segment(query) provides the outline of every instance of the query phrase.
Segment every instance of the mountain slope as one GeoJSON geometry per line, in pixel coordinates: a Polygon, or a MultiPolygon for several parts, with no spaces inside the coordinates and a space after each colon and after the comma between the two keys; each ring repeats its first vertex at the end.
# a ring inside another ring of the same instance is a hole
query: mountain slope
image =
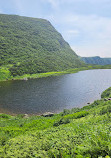
{"type": "Polygon", "coordinates": [[[98,56],[94,56],[96,57],[81,57],[80,59],[86,63],[89,64],[102,65],[111,65],[111,58],[102,58],[98,56]]]}
{"type": "Polygon", "coordinates": [[[9,70],[13,76],[27,74],[31,74],[43,72],[58,71],[60,71],[68,69],[78,67],[80,67],[85,64],[79,60],[77,55],[75,53],[70,47],[68,43],[64,40],[60,33],[58,33],[55,29],[50,23],[49,21],[42,19],[23,17],[15,15],[8,15],[0,14],[0,66],[8,65],[9,66],[9,70]]]}

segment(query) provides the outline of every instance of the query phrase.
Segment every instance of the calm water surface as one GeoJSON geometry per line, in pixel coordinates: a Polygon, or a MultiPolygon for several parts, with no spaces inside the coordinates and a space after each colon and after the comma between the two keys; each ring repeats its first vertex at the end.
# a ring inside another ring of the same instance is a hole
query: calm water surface
{"type": "Polygon", "coordinates": [[[92,102],[97,99],[100,99],[100,95],[102,91],[111,86],[111,71],[110,69],[108,70],[91,70],[83,71],[76,73],[72,74],[68,74],[60,76],[51,77],[36,79],[34,79],[26,81],[12,81],[0,82],[0,112],[11,113],[18,113],[36,114],[43,113],[47,111],[54,112],[59,112],[66,108],[81,107],[85,105],[89,102],[91,103],[92,102]]]}

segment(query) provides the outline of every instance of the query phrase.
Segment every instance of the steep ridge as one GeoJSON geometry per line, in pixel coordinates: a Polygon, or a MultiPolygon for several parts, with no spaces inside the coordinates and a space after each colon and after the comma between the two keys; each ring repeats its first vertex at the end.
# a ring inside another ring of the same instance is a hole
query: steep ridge
{"type": "Polygon", "coordinates": [[[43,19],[24,17],[16,15],[10,15],[0,14],[0,66],[7,66],[9,71],[10,72],[12,76],[27,74],[41,73],[55,71],[60,71],[83,66],[84,64],[78,57],[75,52],[71,49],[69,45],[63,38],[60,33],[58,33],[54,27],[53,27],[49,21],[43,19]]]}

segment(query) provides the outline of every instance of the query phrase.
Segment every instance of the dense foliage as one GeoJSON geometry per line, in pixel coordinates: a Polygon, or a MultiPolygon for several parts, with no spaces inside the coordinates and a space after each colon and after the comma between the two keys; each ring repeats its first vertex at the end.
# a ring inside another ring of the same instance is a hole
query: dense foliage
{"type": "Polygon", "coordinates": [[[102,93],[101,98],[111,98],[111,87],[109,88],[102,93]]]}
{"type": "Polygon", "coordinates": [[[55,76],[71,73],[77,73],[79,71],[94,69],[111,69],[111,65],[103,65],[105,66],[101,65],[86,65],[83,67],[77,68],[65,70],[66,71],[61,71],[49,72],[43,73],[29,74],[25,74],[21,76],[12,76],[10,70],[9,72],[9,68],[6,66],[1,66],[0,69],[0,81],[13,80],[25,80],[33,78],[39,78],[51,76],[55,76]]]}
{"type": "Polygon", "coordinates": [[[33,157],[40,158],[111,158],[111,100],[106,100],[106,95],[108,99],[111,95],[111,87],[102,93],[102,99],[95,101],[91,104],[82,108],[74,108],[71,110],[66,109],[62,112],[51,117],[35,116],[28,117],[24,117],[24,115],[11,116],[6,114],[0,114],[0,158],[18,158],[16,157],[24,158],[35,158],[33,157]]]}
{"type": "Polygon", "coordinates": [[[111,58],[102,58],[98,56],[94,56],[96,57],[80,57],[81,60],[88,64],[102,65],[111,65],[111,58]]]}
{"type": "Polygon", "coordinates": [[[60,71],[68,69],[78,67],[80,67],[85,64],[79,60],[77,55],[75,53],[70,47],[69,45],[50,23],[49,21],[42,19],[23,17],[15,15],[8,15],[0,14],[0,63],[1,69],[7,68],[8,73],[9,73],[13,76],[28,74],[44,73],[45,72],[60,71]]]}

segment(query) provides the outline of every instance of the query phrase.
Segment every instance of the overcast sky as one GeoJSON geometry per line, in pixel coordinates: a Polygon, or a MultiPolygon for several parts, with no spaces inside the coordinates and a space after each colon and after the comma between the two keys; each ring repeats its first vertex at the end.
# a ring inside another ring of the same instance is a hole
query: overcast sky
{"type": "Polygon", "coordinates": [[[0,13],[7,14],[16,14],[18,15],[32,17],[48,19],[57,30],[61,33],[65,40],[69,43],[71,47],[78,55],[83,56],[96,56],[107,57],[111,57],[111,0],[0,0],[0,13]]]}

